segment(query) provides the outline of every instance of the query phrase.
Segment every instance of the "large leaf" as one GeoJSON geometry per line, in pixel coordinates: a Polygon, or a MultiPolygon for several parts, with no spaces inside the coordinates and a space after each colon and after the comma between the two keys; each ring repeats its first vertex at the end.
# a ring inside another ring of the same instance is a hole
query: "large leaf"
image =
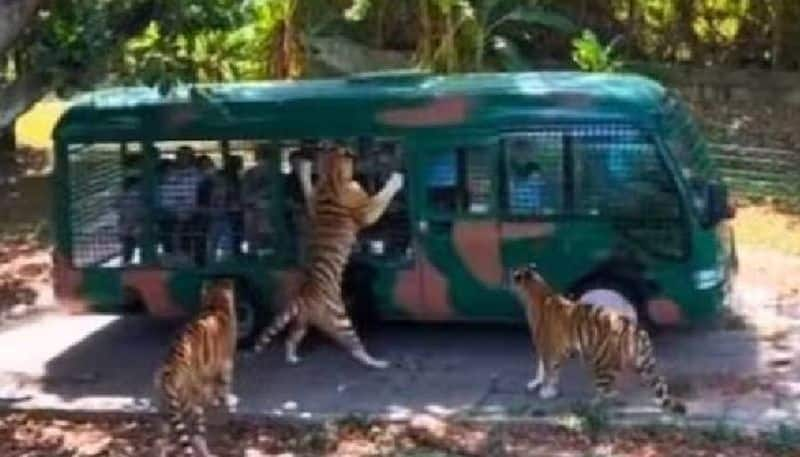
{"type": "Polygon", "coordinates": [[[512,40],[507,37],[496,35],[492,38],[491,51],[498,57],[503,70],[506,71],[523,71],[530,70],[533,66],[529,60],[523,56],[518,47],[512,40]]]}
{"type": "Polygon", "coordinates": [[[568,34],[572,34],[578,31],[578,27],[567,17],[559,13],[544,8],[539,6],[520,6],[513,10],[504,17],[504,21],[510,21],[523,23],[536,26],[541,26],[568,34]]]}

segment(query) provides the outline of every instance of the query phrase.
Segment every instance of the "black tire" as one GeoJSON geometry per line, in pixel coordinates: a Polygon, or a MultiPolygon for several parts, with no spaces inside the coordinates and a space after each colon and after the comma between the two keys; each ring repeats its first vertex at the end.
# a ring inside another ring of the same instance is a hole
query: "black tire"
{"type": "Polygon", "coordinates": [[[257,289],[248,281],[242,278],[237,278],[236,286],[237,296],[237,348],[241,350],[246,349],[250,349],[255,343],[260,333],[269,322],[272,313],[267,309],[266,304],[257,289]]]}
{"type": "Polygon", "coordinates": [[[639,325],[650,331],[654,330],[656,327],[650,319],[645,305],[646,301],[646,295],[642,288],[630,283],[631,282],[609,277],[606,278],[600,277],[580,284],[569,292],[577,300],[585,293],[594,289],[608,289],[616,292],[626,299],[633,306],[639,325]]]}

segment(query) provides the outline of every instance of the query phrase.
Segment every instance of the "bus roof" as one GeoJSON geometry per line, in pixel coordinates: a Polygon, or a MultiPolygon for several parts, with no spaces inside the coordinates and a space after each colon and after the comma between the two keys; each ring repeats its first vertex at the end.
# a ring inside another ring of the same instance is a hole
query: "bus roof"
{"type": "Polygon", "coordinates": [[[376,74],[364,74],[346,78],[269,82],[229,83],[178,87],[170,95],[162,97],[154,87],[127,87],[98,90],[84,94],[74,99],[54,130],[55,139],[111,140],[274,137],[347,135],[363,133],[382,134],[400,133],[403,129],[511,126],[537,118],[557,122],[563,120],[614,120],[647,124],[662,110],[665,88],[651,79],[634,75],[569,72],[483,73],[443,76],[412,72],[388,72],[376,74]]]}

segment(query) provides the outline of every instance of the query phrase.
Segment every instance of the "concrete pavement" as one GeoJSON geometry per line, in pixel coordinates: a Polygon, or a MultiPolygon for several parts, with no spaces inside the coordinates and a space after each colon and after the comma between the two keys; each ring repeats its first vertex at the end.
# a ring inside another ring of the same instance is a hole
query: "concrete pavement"
{"type": "MultiPolygon", "coordinates": [[[[239,360],[236,379],[237,412],[250,415],[313,418],[359,414],[401,418],[419,411],[475,417],[528,417],[569,410],[575,402],[590,399],[592,391],[588,373],[577,361],[566,365],[562,375],[562,399],[544,402],[523,389],[533,372],[532,352],[527,331],[524,327],[475,325],[382,324],[363,336],[370,351],[393,362],[392,368],[382,371],[367,369],[353,361],[345,352],[321,337],[312,338],[301,348],[302,364],[290,367],[284,362],[282,342],[273,344],[264,354],[239,360]]],[[[152,376],[175,330],[175,324],[144,317],[71,316],[50,313],[35,318],[30,322],[0,331],[0,407],[104,411],[150,411],[152,376]]],[[[781,423],[800,425],[800,343],[797,332],[768,337],[744,330],[662,334],[656,338],[659,367],[680,396],[688,400],[690,415],[696,419],[733,421],[752,426],[766,427],[781,423]]],[[[635,417],[658,417],[658,410],[633,376],[623,379],[621,397],[628,404],[618,412],[635,417]]]]}

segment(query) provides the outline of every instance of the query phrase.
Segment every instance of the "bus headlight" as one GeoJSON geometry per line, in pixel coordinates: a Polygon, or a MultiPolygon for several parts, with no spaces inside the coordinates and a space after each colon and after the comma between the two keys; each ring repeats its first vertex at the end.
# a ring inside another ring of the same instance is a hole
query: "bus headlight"
{"type": "Polygon", "coordinates": [[[705,290],[713,288],[717,286],[725,280],[725,272],[723,267],[715,267],[712,268],[695,271],[693,275],[694,282],[696,290],[705,290]]]}

